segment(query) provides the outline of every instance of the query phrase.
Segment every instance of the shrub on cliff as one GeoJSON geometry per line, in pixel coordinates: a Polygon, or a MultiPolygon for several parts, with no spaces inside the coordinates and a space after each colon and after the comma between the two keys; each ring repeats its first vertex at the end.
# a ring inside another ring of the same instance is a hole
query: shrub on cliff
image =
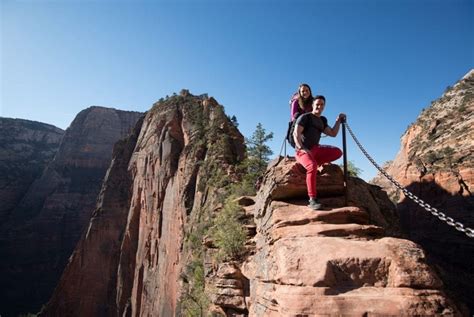
{"type": "Polygon", "coordinates": [[[190,279],[189,283],[185,284],[186,288],[185,288],[180,301],[181,308],[184,315],[185,316],[193,317],[198,316],[206,316],[207,309],[210,303],[210,302],[205,292],[205,281],[203,261],[199,260],[194,260],[185,267],[186,274],[190,279]]]}
{"type": "Polygon", "coordinates": [[[224,203],[223,207],[214,220],[214,225],[211,231],[211,236],[216,246],[219,250],[218,254],[218,258],[222,260],[229,260],[238,256],[242,253],[246,240],[247,233],[245,228],[244,228],[239,220],[239,217],[241,213],[241,207],[234,201],[231,195],[224,203]]]}

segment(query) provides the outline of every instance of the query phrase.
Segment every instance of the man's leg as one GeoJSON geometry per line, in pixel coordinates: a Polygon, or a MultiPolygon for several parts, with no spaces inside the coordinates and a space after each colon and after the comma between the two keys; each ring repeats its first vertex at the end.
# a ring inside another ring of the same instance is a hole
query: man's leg
{"type": "Polygon", "coordinates": [[[320,165],[334,161],[338,159],[342,156],[342,151],[338,148],[333,146],[325,145],[320,145],[312,148],[312,152],[313,156],[319,165],[320,165]]]}
{"type": "Polygon", "coordinates": [[[301,164],[306,170],[306,181],[309,199],[316,198],[316,183],[317,163],[311,156],[304,152],[300,150],[296,152],[296,158],[297,162],[301,164]]]}

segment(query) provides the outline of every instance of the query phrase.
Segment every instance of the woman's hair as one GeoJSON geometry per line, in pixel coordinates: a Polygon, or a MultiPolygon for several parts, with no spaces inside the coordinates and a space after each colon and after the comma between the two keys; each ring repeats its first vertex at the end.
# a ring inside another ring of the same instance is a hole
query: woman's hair
{"type": "Polygon", "coordinates": [[[309,85],[305,83],[302,83],[298,88],[298,105],[300,109],[300,110],[304,111],[307,106],[312,106],[312,103],[314,99],[312,95],[312,93],[311,89],[309,85]],[[310,93],[309,97],[305,100],[303,98],[300,92],[302,87],[304,87],[308,88],[310,93]]]}

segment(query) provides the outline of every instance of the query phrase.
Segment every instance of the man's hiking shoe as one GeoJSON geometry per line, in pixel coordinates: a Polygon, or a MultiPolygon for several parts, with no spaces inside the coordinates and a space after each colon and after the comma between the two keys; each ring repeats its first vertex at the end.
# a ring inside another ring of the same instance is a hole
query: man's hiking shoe
{"type": "Polygon", "coordinates": [[[316,199],[310,199],[309,202],[308,207],[309,207],[314,210],[318,210],[322,208],[322,204],[316,199]]]}

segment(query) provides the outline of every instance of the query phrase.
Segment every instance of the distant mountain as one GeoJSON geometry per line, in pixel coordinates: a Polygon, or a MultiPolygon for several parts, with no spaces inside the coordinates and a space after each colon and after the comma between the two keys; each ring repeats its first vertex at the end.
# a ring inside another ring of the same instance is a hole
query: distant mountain
{"type": "Polygon", "coordinates": [[[35,179],[40,176],[43,170],[53,158],[59,147],[64,131],[51,125],[27,120],[19,119],[4,118],[0,117],[0,224],[5,222],[10,216],[12,211],[26,193],[28,189],[35,179]]]}
{"type": "MultiPolygon", "coordinates": [[[[434,207],[468,227],[474,228],[474,70],[470,70],[460,81],[447,88],[443,96],[424,109],[415,122],[407,130],[402,137],[400,150],[394,160],[384,166],[386,172],[413,193],[434,207]]],[[[401,227],[411,239],[421,244],[438,264],[443,277],[449,287],[468,303],[472,313],[474,309],[474,240],[459,232],[410,201],[383,176],[380,174],[371,182],[385,189],[393,201],[397,202],[401,218],[401,227]]]]}
{"type": "MultiPolygon", "coordinates": [[[[51,130],[56,134],[43,136],[38,132],[24,132],[20,129],[8,129],[9,138],[4,138],[4,147],[8,149],[20,149],[16,151],[2,151],[2,155],[14,166],[25,159],[46,161],[41,156],[41,151],[30,150],[18,141],[25,139],[51,157],[54,153],[54,159],[49,161],[46,167],[36,174],[37,178],[32,182],[19,200],[13,203],[0,226],[0,290],[3,295],[0,299],[0,315],[5,316],[15,316],[21,313],[38,311],[50,296],[78,240],[91,217],[102,182],[111,160],[113,146],[119,140],[127,136],[143,113],[129,112],[100,107],[91,107],[78,114],[63,136],[61,130],[51,127],[43,127],[43,130],[51,130]],[[58,149],[57,143],[62,136],[58,149]]],[[[22,170],[13,170],[6,166],[1,181],[12,179],[19,180],[24,178],[32,180],[32,176],[22,170]]]]}

